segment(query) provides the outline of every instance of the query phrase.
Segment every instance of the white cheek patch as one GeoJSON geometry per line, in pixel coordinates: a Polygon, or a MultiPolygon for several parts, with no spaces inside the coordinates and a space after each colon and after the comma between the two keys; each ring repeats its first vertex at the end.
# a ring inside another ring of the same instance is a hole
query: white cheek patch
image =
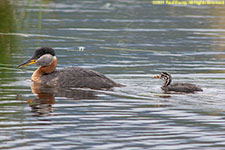
{"type": "Polygon", "coordinates": [[[166,76],[162,76],[161,79],[163,80],[167,80],[167,77],[166,76]]]}
{"type": "Polygon", "coordinates": [[[171,82],[171,79],[170,78],[166,76],[162,76],[161,79],[165,81],[164,85],[168,86],[171,82]]]}
{"type": "Polygon", "coordinates": [[[46,54],[42,56],[35,62],[36,65],[41,66],[49,66],[54,60],[55,58],[56,57],[49,54],[46,54]]]}

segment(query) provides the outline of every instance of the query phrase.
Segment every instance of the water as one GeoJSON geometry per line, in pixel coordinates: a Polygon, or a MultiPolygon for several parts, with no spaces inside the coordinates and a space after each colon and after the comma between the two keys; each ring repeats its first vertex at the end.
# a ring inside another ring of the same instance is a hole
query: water
{"type": "Polygon", "coordinates": [[[64,1],[58,1],[46,0],[41,2],[25,0],[12,1],[2,0],[0,4],[0,127],[0,149],[114,149],[223,149],[225,145],[225,108],[224,93],[225,59],[224,44],[225,34],[224,5],[212,6],[206,6],[152,5],[152,1],[135,0],[129,1],[122,0],[106,1],[101,0],[91,1],[86,0],[74,1],[70,0],[64,1]],[[34,50],[42,46],[54,47],[58,58],[58,69],[73,66],[78,66],[99,71],[119,83],[127,85],[123,88],[116,88],[111,91],[107,91],[84,89],[67,89],[59,91],[40,88],[32,84],[30,77],[35,69],[35,65],[20,69],[16,68],[17,65],[32,56],[34,50]],[[161,90],[162,81],[152,77],[163,71],[169,71],[173,77],[172,81],[194,83],[203,88],[204,92],[193,94],[173,94],[165,95],[161,90]]]}

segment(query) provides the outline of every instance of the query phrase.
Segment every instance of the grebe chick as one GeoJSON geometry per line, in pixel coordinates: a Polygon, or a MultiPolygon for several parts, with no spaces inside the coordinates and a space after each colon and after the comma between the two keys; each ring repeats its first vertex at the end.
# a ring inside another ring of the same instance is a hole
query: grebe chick
{"type": "Polygon", "coordinates": [[[81,88],[102,89],[109,89],[115,87],[120,87],[124,85],[119,84],[108,78],[102,74],[93,70],[82,68],[76,67],[72,67],[60,70],[55,70],[57,63],[57,58],[53,49],[48,47],[43,47],[36,50],[32,58],[29,59],[23,63],[19,65],[18,66],[18,67],[22,67],[27,66],[33,64],[40,66],[33,74],[31,78],[33,82],[41,84],[46,86],[53,87],[68,87],[81,88]]]}
{"type": "Polygon", "coordinates": [[[177,92],[190,93],[194,93],[196,91],[204,91],[201,88],[193,84],[187,83],[177,83],[171,84],[172,80],[172,79],[171,75],[167,72],[163,72],[159,75],[153,77],[155,78],[159,78],[165,81],[162,87],[160,88],[166,92],[172,91],[177,92]]]}

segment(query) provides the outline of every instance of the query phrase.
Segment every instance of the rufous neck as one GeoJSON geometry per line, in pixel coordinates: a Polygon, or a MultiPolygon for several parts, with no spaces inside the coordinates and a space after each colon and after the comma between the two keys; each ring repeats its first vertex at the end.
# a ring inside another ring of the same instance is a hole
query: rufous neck
{"type": "Polygon", "coordinates": [[[40,80],[41,76],[42,76],[46,74],[49,74],[55,71],[57,64],[57,58],[55,55],[53,61],[49,66],[42,66],[37,69],[33,74],[32,77],[32,81],[39,83],[41,83],[41,78],[40,80]]]}

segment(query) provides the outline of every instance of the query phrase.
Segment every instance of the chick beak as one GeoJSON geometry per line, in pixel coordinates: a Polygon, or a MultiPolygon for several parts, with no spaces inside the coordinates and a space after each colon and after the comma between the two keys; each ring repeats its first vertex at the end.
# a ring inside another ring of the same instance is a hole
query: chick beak
{"type": "Polygon", "coordinates": [[[160,78],[160,75],[156,75],[156,76],[153,77],[155,78],[160,78]]]}
{"type": "Polygon", "coordinates": [[[37,59],[32,58],[30,59],[29,59],[23,63],[18,65],[18,68],[24,67],[30,65],[35,64],[35,63],[37,59]]]}

